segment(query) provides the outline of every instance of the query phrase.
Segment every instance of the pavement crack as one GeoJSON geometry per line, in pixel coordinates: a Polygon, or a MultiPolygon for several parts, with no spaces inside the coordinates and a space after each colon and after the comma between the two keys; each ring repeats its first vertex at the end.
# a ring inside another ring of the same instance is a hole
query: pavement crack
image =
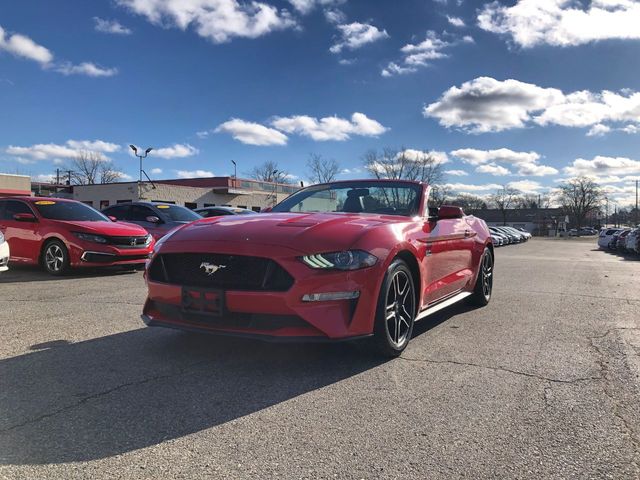
{"type": "Polygon", "coordinates": [[[465,366],[495,371],[499,371],[521,376],[538,379],[539,380],[554,383],[570,384],[587,381],[600,380],[603,378],[599,376],[582,377],[571,379],[570,380],[547,377],[537,374],[515,370],[500,366],[491,366],[478,364],[470,362],[464,362],[453,360],[444,360],[422,359],[406,357],[399,357],[400,360],[415,362],[438,364],[451,364],[461,366],[465,366]]]}
{"type": "Polygon", "coordinates": [[[71,404],[59,408],[53,411],[42,414],[38,416],[0,430],[0,436],[10,432],[39,422],[58,415],[65,412],[79,407],[88,402],[111,394],[118,391],[131,387],[135,387],[156,381],[170,378],[182,375],[192,368],[206,362],[204,361],[199,361],[182,368],[177,372],[169,374],[157,375],[136,381],[124,383],[105,390],[88,395],[81,398],[77,401],[71,404]]]}

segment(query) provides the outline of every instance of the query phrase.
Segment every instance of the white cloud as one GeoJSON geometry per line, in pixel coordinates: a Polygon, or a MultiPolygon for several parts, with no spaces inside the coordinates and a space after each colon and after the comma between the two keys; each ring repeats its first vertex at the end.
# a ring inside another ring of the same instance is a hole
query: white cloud
{"type": "Polygon", "coordinates": [[[558,170],[552,167],[539,164],[540,155],[536,152],[532,151],[528,152],[518,152],[505,148],[490,150],[482,150],[467,148],[452,151],[451,154],[466,163],[476,166],[485,166],[481,170],[479,167],[476,171],[484,173],[491,173],[496,175],[512,173],[504,167],[496,168],[498,163],[513,165],[517,168],[516,174],[522,176],[544,176],[557,174],[558,170]],[[485,167],[490,164],[494,166],[491,167],[485,167]]]}
{"type": "Polygon", "coordinates": [[[369,118],[364,114],[356,112],[352,115],[350,120],[334,116],[318,119],[314,117],[303,115],[288,117],[277,117],[272,121],[272,125],[279,130],[292,134],[295,133],[312,138],[317,141],[327,141],[332,140],[343,141],[349,139],[351,135],[367,136],[374,137],[385,133],[388,129],[375,120],[369,118]]]}
{"type": "Polygon", "coordinates": [[[502,188],[502,185],[493,183],[491,184],[483,184],[479,185],[459,183],[449,183],[445,185],[455,192],[477,192],[497,190],[502,188]]]}
{"type": "Polygon", "coordinates": [[[289,2],[296,10],[302,14],[306,14],[310,12],[317,6],[329,7],[334,5],[338,5],[343,3],[347,0],[289,0],[289,2]]]}
{"type": "Polygon", "coordinates": [[[617,157],[597,156],[590,160],[579,158],[573,161],[571,165],[564,168],[565,173],[572,176],[595,176],[597,177],[605,175],[640,175],[640,161],[624,157],[617,157]]]}
{"type": "Polygon", "coordinates": [[[261,146],[276,145],[286,145],[288,139],[287,136],[276,130],[257,123],[245,121],[240,119],[232,119],[218,126],[215,130],[216,133],[228,133],[235,139],[245,144],[261,146]]]}
{"type": "Polygon", "coordinates": [[[185,170],[177,170],[176,173],[179,178],[198,178],[211,177],[215,176],[213,172],[204,170],[187,171],[185,170]]]}
{"type": "Polygon", "coordinates": [[[461,43],[473,43],[473,39],[467,35],[461,40],[446,40],[434,31],[428,31],[425,38],[422,42],[415,44],[407,44],[401,48],[402,60],[398,62],[390,62],[381,72],[382,76],[389,77],[394,75],[412,73],[416,71],[418,67],[424,67],[430,65],[431,61],[448,57],[445,50],[461,43]]]}
{"type": "Polygon", "coordinates": [[[516,128],[523,128],[533,123],[543,126],[554,125],[580,128],[599,125],[592,133],[598,132],[602,135],[607,126],[604,122],[640,122],[640,92],[625,90],[619,93],[605,90],[599,93],[580,91],[564,94],[561,90],[553,88],[545,88],[511,79],[500,81],[490,77],[480,77],[464,83],[459,87],[454,86],[445,91],[437,101],[425,107],[423,111],[424,116],[436,118],[441,125],[448,127],[458,127],[474,133],[493,132],[516,128]]]}
{"type": "Polygon", "coordinates": [[[63,145],[51,143],[47,144],[37,144],[25,147],[21,146],[8,146],[5,151],[7,154],[22,157],[28,157],[33,160],[54,160],[74,158],[82,151],[89,151],[95,153],[100,159],[105,160],[109,159],[103,153],[111,153],[119,150],[120,146],[116,144],[99,140],[84,140],[80,141],[74,140],[69,140],[63,145]]]}
{"type": "Polygon", "coordinates": [[[345,49],[354,50],[360,48],[365,45],[389,37],[386,30],[381,30],[374,26],[369,24],[365,24],[357,22],[347,24],[343,24],[336,27],[339,31],[341,36],[340,40],[329,49],[333,53],[340,53],[345,49]]]}
{"type": "Polygon", "coordinates": [[[46,183],[55,183],[56,179],[56,176],[52,174],[36,174],[38,175],[33,175],[31,176],[31,180],[35,182],[46,183]]]}
{"type": "Polygon", "coordinates": [[[129,35],[133,32],[128,28],[119,23],[117,20],[111,20],[103,19],[99,17],[93,17],[95,23],[94,28],[97,32],[113,34],[118,35],[129,35]]]}
{"type": "Polygon", "coordinates": [[[640,133],[640,126],[632,124],[628,124],[620,130],[622,131],[629,134],[633,134],[640,133]]]}
{"type": "Polygon", "coordinates": [[[337,25],[338,24],[343,24],[346,20],[346,15],[339,9],[334,8],[332,9],[326,9],[324,13],[326,19],[329,23],[337,25]]]}
{"type": "Polygon", "coordinates": [[[55,70],[65,75],[84,75],[92,77],[108,77],[116,75],[118,72],[117,68],[104,68],[91,62],[85,62],[75,65],[68,62],[63,62],[56,67],[55,70]]]}
{"type": "Polygon", "coordinates": [[[611,129],[609,126],[602,124],[596,124],[587,132],[586,136],[602,136],[611,131],[611,129]]]}
{"type": "Polygon", "coordinates": [[[149,171],[154,175],[158,175],[163,173],[163,170],[160,168],[153,168],[149,171]]]}
{"type": "Polygon", "coordinates": [[[449,162],[448,156],[446,152],[433,150],[429,151],[425,151],[413,149],[404,149],[399,155],[403,154],[408,159],[414,161],[422,160],[425,156],[430,157],[434,160],[434,164],[442,165],[449,162]]]}
{"type": "Polygon", "coordinates": [[[496,176],[505,176],[511,173],[507,168],[501,166],[494,163],[490,163],[481,165],[476,168],[476,172],[481,173],[487,173],[496,176]]]}
{"type": "Polygon", "coordinates": [[[469,175],[468,172],[467,172],[463,170],[457,170],[453,169],[455,170],[446,170],[444,173],[448,175],[455,176],[467,176],[469,175]]]}
{"type": "Polygon", "coordinates": [[[195,155],[199,153],[198,149],[188,144],[177,144],[167,147],[155,149],[150,152],[150,156],[158,157],[166,159],[183,158],[195,155]]]}
{"type": "Polygon", "coordinates": [[[596,41],[611,39],[640,39],[640,3],[633,0],[596,0],[581,2],[570,0],[519,0],[515,5],[508,7],[496,1],[485,5],[478,15],[478,25],[484,30],[508,36],[517,46],[528,48],[543,44],[564,47],[580,45],[596,41]]]}
{"type": "Polygon", "coordinates": [[[539,182],[528,180],[524,180],[520,181],[508,182],[507,187],[513,188],[522,192],[526,194],[536,194],[545,188],[539,182]]]}
{"type": "Polygon", "coordinates": [[[447,16],[447,19],[450,24],[456,27],[460,28],[465,27],[465,23],[461,18],[457,17],[447,16]]]}
{"type": "MultiPolygon", "coordinates": [[[[191,26],[197,34],[216,43],[226,42],[235,37],[256,38],[277,30],[295,27],[296,23],[287,10],[281,10],[271,5],[259,1],[241,2],[234,0],[116,0],[118,4],[125,6],[132,11],[145,17],[153,24],[164,26],[174,26],[184,31],[191,26]]],[[[311,2],[303,0],[294,3],[302,8],[311,2]]]]}
{"type": "Polygon", "coordinates": [[[45,47],[36,43],[30,38],[21,34],[6,34],[4,29],[0,26],[0,51],[6,51],[12,55],[34,61],[44,66],[52,62],[54,57],[51,51],[45,47]]]}

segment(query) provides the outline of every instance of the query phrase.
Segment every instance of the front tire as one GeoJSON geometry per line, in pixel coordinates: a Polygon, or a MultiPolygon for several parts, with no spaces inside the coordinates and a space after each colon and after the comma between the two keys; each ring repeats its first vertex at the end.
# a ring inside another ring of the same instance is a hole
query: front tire
{"type": "Polygon", "coordinates": [[[491,298],[493,284],[494,262],[493,254],[489,248],[485,247],[483,254],[480,261],[478,275],[475,287],[472,294],[469,298],[470,303],[477,306],[484,306],[488,304],[491,298]]]}
{"type": "Polygon", "coordinates": [[[60,276],[65,274],[69,271],[70,265],[69,254],[65,245],[60,240],[52,240],[46,244],[43,253],[42,263],[45,270],[51,275],[60,276]]]}
{"type": "Polygon", "coordinates": [[[395,259],[387,270],[379,295],[374,326],[374,334],[373,339],[375,350],[387,357],[398,357],[406,347],[411,338],[414,324],[416,308],[416,301],[415,288],[412,275],[406,263],[400,259],[395,259]]]}

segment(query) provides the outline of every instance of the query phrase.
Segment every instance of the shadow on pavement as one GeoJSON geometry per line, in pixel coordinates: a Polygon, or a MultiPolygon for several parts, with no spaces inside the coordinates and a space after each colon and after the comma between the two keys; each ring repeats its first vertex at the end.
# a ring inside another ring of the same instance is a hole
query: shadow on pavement
{"type": "Polygon", "coordinates": [[[8,271],[0,273],[0,284],[5,283],[19,283],[41,281],[59,281],[99,277],[123,275],[131,275],[137,271],[126,270],[121,267],[91,268],[73,269],[68,275],[58,276],[54,276],[47,273],[40,268],[33,266],[15,265],[11,265],[8,271]]]}
{"type": "MultiPolygon", "coordinates": [[[[250,414],[375,368],[386,361],[354,343],[319,344],[276,344],[233,338],[191,334],[156,328],[144,328],[77,343],[60,340],[32,346],[33,352],[0,361],[0,464],[44,464],[93,460],[121,454],[201,431],[250,414]]],[[[450,318],[471,308],[460,304],[417,322],[414,331],[414,339],[450,318]]]]}

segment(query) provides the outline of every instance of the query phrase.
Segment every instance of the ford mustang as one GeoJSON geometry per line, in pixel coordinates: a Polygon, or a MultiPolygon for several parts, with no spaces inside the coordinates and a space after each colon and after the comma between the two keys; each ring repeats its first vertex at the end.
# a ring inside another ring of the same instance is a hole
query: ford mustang
{"type": "Polygon", "coordinates": [[[484,221],[464,214],[460,207],[428,208],[429,185],[415,182],[390,180],[356,180],[315,185],[300,190],[277,205],[269,213],[208,218],[177,228],[158,242],[145,272],[148,294],[142,317],[146,324],[210,333],[251,336],[274,340],[345,340],[365,337],[382,354],[395,357],[402,352],[411,338],[414,322],[464,298],[480,306],[489,303],[492,291],[494,256],[490,233],[484,221]]]}
{"type": "Polygon", "coordinates": [[[143,228],[132,224],[112,222],[109,218],[92,208],[80,202],[56,198],[28,197],[0,198],[0,229],[10,248],[10,262],[40,265],[51,275],[63,275],[73,267],[119,266],[126,268],[134,268],[145,263],[152,251],[154,240],[143,228]]]}

